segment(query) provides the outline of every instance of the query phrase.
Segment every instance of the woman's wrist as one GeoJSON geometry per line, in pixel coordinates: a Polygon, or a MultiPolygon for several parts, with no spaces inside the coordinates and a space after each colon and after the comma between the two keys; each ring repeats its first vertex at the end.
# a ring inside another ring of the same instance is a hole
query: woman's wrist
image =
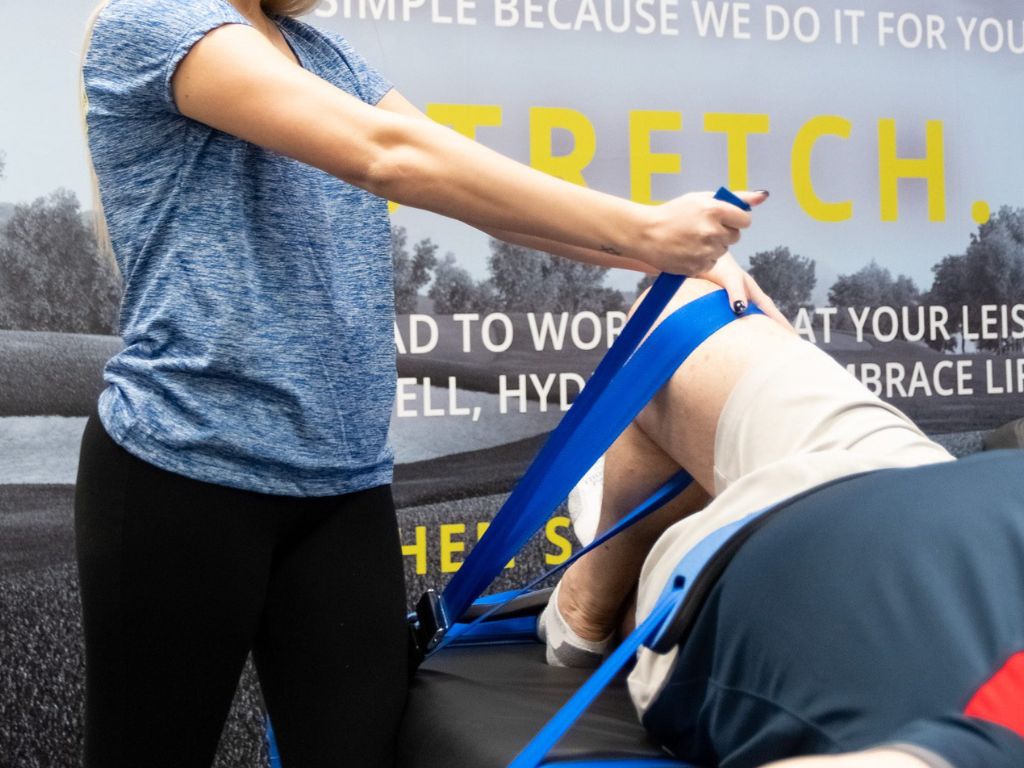
{"type": "Polygon", "coordinates": [[[657,253],[653,236],[653,207],[629,201],[622,200],[622,213],[619,220],[608,222],[612,225],[607,228],[606,239],[597,249],[613,256],[623,256],[646,264],[656,273],[664,270],[655,255],[657,253]]]}

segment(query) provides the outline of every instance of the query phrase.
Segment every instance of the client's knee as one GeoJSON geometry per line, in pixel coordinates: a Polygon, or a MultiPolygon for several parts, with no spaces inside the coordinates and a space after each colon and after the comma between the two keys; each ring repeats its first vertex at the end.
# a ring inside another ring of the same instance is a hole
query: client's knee
{"type": "MultiPolygon", "coordinates": [[[[654,325],[660,324],[666,317],[687,304],[707,294],[722,289],[718,285],[700,278],[688,278],[682,284],[668,303],[654,325]]],[[[637,298],[629,311],[629,317],[633,314],[647,296],[651,288],[647,288],[637,298]]]]}

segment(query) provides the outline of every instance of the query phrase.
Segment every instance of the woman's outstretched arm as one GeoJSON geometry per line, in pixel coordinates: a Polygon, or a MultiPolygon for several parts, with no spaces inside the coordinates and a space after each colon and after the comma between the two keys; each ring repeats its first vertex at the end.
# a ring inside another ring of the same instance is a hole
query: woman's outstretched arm
{"type": "MultiPolygon", "coordinates": [[[[370,106],[297,66],[255,29],[241,25],[224,25],[205,36],[182,61],[173,79],[174,100],[183,114],[225,132],[309,164],[394,201],[433,211],[484,228],[529,236],[643,262],[655,270],[689,275],[707,272],[751,223],[750,214],[712,198],[709,193],[690,193],[657,207],[645,206],[559,180],[503,156],[444,127],[400,113],[370,106]]],[[[764,196],[750,193],[748,200],[756,205],[764,196]]]]}
{"type": "MultiPolygon", "coordinates": [[[[640,260],[573,245],[568,245],[544,238],[492,228],[481,228],[488,234],[505,241],[579,261],[604,267],[629,269],[649,273],[658,272],[652,266],[640,260]]],[[[726,253],[709,272],[697,275],[727,290],[732,306],[741,301],[745,305],[754,303],[777,322],[792,330],[791,325],[757,284],[752,277],[737,265],[730,254],[726,253]]],[[[379,107],[422,121],[434,122],[395,90],[391,90],[379,103],[379,107]]]]}
{"type": "MultiPolygon", "coordinates": [[[[536,236],[494,228],[481,227],[482,231],[498,239],[535,250],[542,251],[585,263],[608,268],[618,268],[656,274],[657,270],[647,263],[636,259],[579,246],[566,244],[536,236]]],[[[434,121],[393,88],[377,103],[380,108],[422,121],[433,123],[434,121]]]]}

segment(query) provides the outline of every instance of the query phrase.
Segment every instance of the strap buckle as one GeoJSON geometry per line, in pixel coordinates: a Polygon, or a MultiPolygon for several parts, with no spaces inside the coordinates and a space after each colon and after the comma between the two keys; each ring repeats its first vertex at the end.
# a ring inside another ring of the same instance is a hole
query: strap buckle
{"type": "Polygon", "coordinates": [[[450,628],[450,623],[447,616],[441,596],[433,589],[428,589],[420,598],[414,611],[407,616],[412,636],[414,647],[420,658],[424,658],[438,646],[450,628]]]}

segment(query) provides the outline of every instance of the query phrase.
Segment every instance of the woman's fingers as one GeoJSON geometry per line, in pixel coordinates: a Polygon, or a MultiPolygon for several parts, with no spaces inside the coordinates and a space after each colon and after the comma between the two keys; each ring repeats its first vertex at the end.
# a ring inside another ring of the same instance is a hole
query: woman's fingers
{"type": "MultiPolygon", "coordinates": [[[[644,239],[652,255],[644,259],[660,270],[680,274],[700,274],[713,268],[707,262],[719,258],[732,246],[739,242],[742,231],[752,225],[752,213],[737,206],[717,199],[709,192],[687,194],[649,210],[645,215],[651,222],[645,226],[646,235],[644,239]]],[[[740,197],[752,206],[762,203],[767,197],[767,192],[740,192],[740,197]]]]}
{"type": "Polygon", "coordinates": [[[737,315],[742,314],[752,303],[764,312],[767,316],[795,334],[795,329],[777,307],[771,298],[764,292],[753,278],[737,264],[731,254],[725,253],[712,268],[698,276],[720,286],[726,290],[730,305],[737,315]]]}
{"type": "Polygon", "coordinates": [[[730,305],[736,314],[742,314],[748,307],[750,299],[745,278],[746,273],[738,266],[732,256],[727,253],[714,265],[714,267],[699,277],[715,283],[725,289],[728,295],[730,305]]]}
{"type": "Polygon", "coordinates": [[[752,223],[752,214],[732,204],[713,199],[711,202],[711,210],[720,225],[729,229],[738,230],[749,228],[752,223]]]}
{"type": "MultiPolygon", "coordinates": [[[[752,214],[730,203],[713,198],[712,201],[723,225],[733,229],[746,229],[752,225],[752,214]]],[[[757,206],[764,202],[768,197],[768,191],[742,191],[735,194],[752,207],[757,206]]]]}
{"type": "Polygon", "coordinates": [[[758,190],[756,191],[739,191],[734,193],[738,197],[753,207],[761,204],[767,200],[770,194],[769,190],[758,190]]]}

